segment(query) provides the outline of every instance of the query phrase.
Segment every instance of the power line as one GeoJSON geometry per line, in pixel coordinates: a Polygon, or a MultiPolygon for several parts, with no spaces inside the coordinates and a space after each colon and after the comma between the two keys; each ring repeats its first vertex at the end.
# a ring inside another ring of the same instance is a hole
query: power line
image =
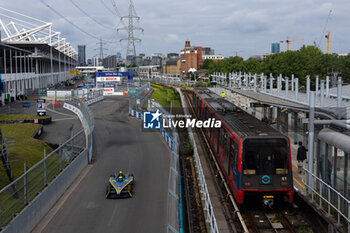
{"type": "MultiPolygon", "coordinates": [[[[96,36],[86,31],[75,24],[60,13],[57,11],[47,3],[43,0],[40,0],[42,3],[55,13],[66,21],[70,24],[76,28],[80,31],[89,36],[97,40],[99,40],[101,39],[96,36]]],[[[118,41],[113,40],[115,41],[104,41],[110,43],[114,43],[118,41]]]]}
{"type": "Polygon", "coordinates": [[[103,0],[100,0],[100,2],[104,5],[106,9],[114,15],[118,16],[119,17],[116,13],[109,8],[103,0]]]}
{"type": "Polygon", "coordinates": [[[121,15],[118,9],[114,0],[111,0],[111,4],[112,4],[114,10],[119,18],[121,18],[121,15]]]}
{"type": "Polygon", "coordinates": [[[103,24],[99,22],[93,18],[86,12],[81,8],[72,0],[70,0],[71,3],[85,15],[95,22],[96,23],[105,28],[110,30],[114,30],[113,31],[117,29],[103,24]]]}

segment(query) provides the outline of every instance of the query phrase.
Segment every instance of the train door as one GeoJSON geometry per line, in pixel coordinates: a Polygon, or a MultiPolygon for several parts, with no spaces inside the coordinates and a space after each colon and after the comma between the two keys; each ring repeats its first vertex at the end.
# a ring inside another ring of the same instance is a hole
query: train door
{"type": "Polygon", "coordinates": [[[197,97],[196,109],[197,111],[197,117],[200,118],[201,110],[202,103],[201,99],[197,97]]]}
{"type": "Polygon", "coordinates": [[[219,147],[218,152],[221,160],[223,159],[224,153],[224,144],[223,140],[224,136],[224,132],[225,132],[223,128],[220,128],[220,132],[219,143],[219,147]]]}
{"type": "MultiPolygon", "coordinates": [[[[216,128],[212,127],[214,128],[210,128],[210,139],[211,145],[212,145],[216,144],[214,142],[215,136],[215,132],[216,128]]],[[[211,118],[214,118],[214,116],[211,112],[210,116],[211,114],[211,118]]]]}
{"type": "Polygon", "coordinates": [[[230,142],[230,163],[232,171],[231,170],[232,176],[233,181],[234,179],[234,184],[235,182],[237,189],[239,186],[240,178],[238,170],[238,165],[239,167],[238,160],[238,152],[239,148],[237,143],[233,140],[235,139],[231,139],[230,142]]]}
{"type": "Polygon", "coordinates": [[[223,167],[225,172],[228,178],[229,175],[230,167],[230,156],[229,152],[230,146],[230,141],[229,136],[225,130],[224,129],[223,138],[223,148],[222,153],[223,151],[223,158],[222,163],[223,161],[223,167]]]}
{"type": "MultiPolygon", "coordinates": [[[[208,120],[210,117],[210,112],[208,106],[205,106],[204,115],[204,120],[208,120]]],[[[207,138],[209,139],[210,137],[210,128],[207,128],[203,127],[207,138]]]]}
{"type": "Polygon", "coordinates": [[[218,157],[219,149],[219,141],[220,133],[220,129],[216,128],[215,129],[214,134],[215,132],[214,138],[215,136],[214,141],[214,145],[213,143],[214,147],[214,150],[217,157],[218,157]]]}

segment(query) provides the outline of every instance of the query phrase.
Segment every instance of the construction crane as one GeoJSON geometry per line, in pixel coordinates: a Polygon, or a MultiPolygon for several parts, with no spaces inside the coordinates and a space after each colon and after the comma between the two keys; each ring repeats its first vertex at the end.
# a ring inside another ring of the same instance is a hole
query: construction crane
{"type": "MultiPolygon", "coordinates": [[[[320,48],[321,43],[324,35],[325,35],[325,33],[328,23],[331,18],[332,10],[330,10],[328,15],[324,26],[323,29],[320,39],[317,45],[317,48],[320,48]]],[[[316,43],[315,41],[314,44],[316,43]]]]}
{"type": "Polygon", "coordinates": [[[329,30],[326,36],[325,34],[325,38],[327,39],[327,44],[326,53],[329,54],[330,50],[330,32],[329,30]]]}
{"type": "Polygon", "coordinates": [[[286,38],[288,39],[284,41],[280,41],[280,43],[287,43],[287,51],[291,50],[290,49],[290,42],[301,40],[304,40],[304,38],[290,39],[286,38]]]}

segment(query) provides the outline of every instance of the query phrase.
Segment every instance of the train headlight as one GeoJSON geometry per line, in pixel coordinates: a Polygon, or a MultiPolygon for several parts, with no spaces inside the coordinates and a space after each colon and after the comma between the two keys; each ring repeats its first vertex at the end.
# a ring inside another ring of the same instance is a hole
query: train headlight
{"type": "Polygon", "coordinates": [[[251,186],[251,182],[245,182],[244,185],[247,186],[251,186]]]}
{"type": "Polygon", "coordinates": [[[287,177],[286,176],[282,176],[281,179],[283,181],[287,181],[287,177]]]}
{"type": "Polygon", "coordinates": [[[288,182],[284,181],[282,181],[281,184],[281,186],[288,186],[288,182]]]}

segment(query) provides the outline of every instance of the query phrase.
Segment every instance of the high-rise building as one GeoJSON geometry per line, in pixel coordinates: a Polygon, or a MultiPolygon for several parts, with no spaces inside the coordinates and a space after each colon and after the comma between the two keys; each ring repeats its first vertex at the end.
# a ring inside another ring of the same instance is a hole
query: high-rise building
{"type": "Polygon", "coordinates": [[[78,62],[79,66],[85,66],[86,64],[86,46],[84,45],[78,45],[78,62]]]}
{"type": "Polygon", "coordinates": [[[117,52],[116,54],[117,62],[123,61],[122,60],[122,56],[120,52],[117,52]]]}
{"type": "Polygon", "coordinates": [[[202,47],[196,46],[191,48],[190,41],[186,41],[185,43],[185,47],[181,52],[181,74],[183,77],[187,75],[188,71],[192,68],[193,69],[198,70],[200,66],[203,62],[202,57],[202,47]]]}
{"type": "Polygon", "coordinates": [[[99,62],[99,58],[95,56],[95,57],[92,58],[92,65],[95,66],[99,66],[100,65],[99,62]]]}
{"type": "Polygon", "coordinates": [[[117,56],[115,55],[111,55],[107,56],[107,57],[103,59],[103,66],[106,68],[113,68],[117,67],[117,56]]]}
{"type": "Polygon", "coordinates": [[[203,47],[202,52],[203,55],[214,55],[215,51],[209,47],[203,47]]]}
{"type": "Polygon", "coordinates": [[[272,43],[271,48],[271,53],[274,54],[280,53],[280,43],[272,43]]]}

